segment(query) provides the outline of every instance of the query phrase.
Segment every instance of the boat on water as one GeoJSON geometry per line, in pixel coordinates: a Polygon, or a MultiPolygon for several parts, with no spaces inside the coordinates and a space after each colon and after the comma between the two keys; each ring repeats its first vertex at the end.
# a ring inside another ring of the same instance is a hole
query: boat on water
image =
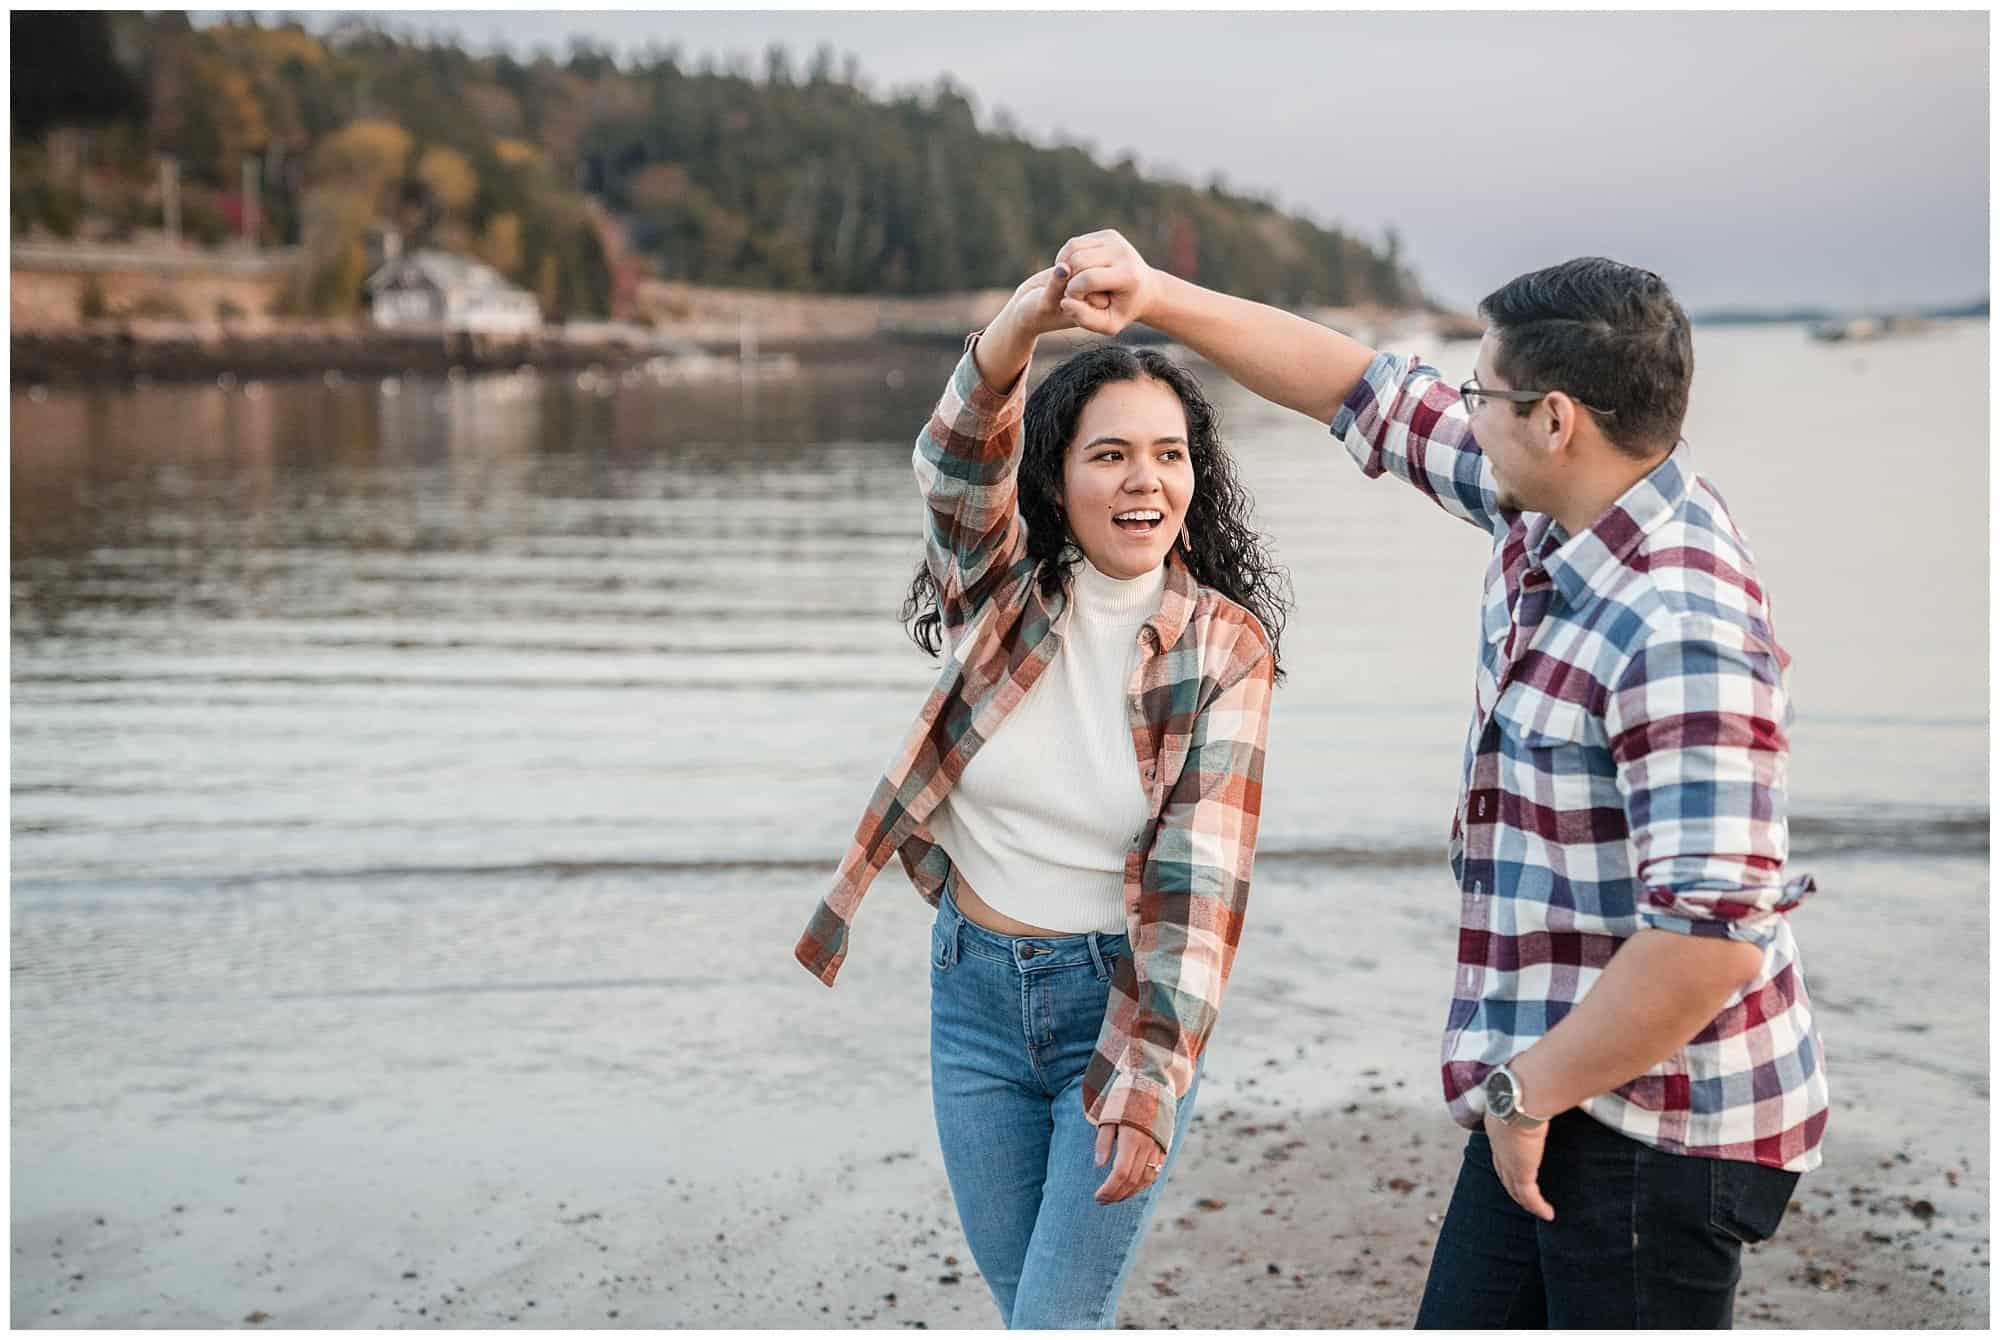
{"type": "Polygon", "coordinates": [[[1850,342],[1867,341],[1891,336],[1922,333],[1931,329],[1932,323],[1925,318],[1913,316],[1893,316],[1889,317],[1862,317],[1816,322],[1808,330],[1813,339],[1825,342],[1850,342]]]}

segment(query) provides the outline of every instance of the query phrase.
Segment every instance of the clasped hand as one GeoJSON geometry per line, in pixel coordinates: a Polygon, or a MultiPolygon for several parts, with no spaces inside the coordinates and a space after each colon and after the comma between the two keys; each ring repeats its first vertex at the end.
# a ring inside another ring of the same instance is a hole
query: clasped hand
{"type": "Polygon", "coordinates": [[[1056,263],[1032,276],[1018,287],[1009,305],[1025,330],[1037,336],[1077,327],[1098,335],[1115,336],[1134,321],[1142,320],[1157,299],[1161,280],[1127,239],[1114,230],[1104,230],[1069,239],[1057,254],[1056,263]]]}

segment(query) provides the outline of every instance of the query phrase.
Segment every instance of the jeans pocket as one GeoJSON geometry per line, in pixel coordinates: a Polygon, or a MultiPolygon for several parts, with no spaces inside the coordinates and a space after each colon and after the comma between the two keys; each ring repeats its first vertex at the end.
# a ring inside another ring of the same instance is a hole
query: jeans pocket
{"type": "Polygon", "coordinates": [[[942,973],[949,971],[951,964],[950,947],[943,926],[934,923],[931,932],[930,964],[933,972],[942,973]]]}
{"type": "Polygon", "coordinates": [[[1710,1220],[1712,1227],[1746,1245],[1764,1242],[1776,1232],[1787,1209],[1800,1174],[1742,1161],[1712,1159],[1710,1220]]]}

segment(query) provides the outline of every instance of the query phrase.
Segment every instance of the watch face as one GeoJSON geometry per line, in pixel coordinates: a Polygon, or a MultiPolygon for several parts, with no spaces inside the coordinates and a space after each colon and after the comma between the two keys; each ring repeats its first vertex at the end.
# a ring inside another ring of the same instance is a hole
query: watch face
{"type": "Polygon", "coordinates": [[[1515,1097],[1510,1075],[1502,1069],[1495,1069],[1486,1079],[1484,1085],[1489,1112],[1498,1119],[1504,1120],[1511,1115],[1514,1107],[1515,1097]]]}

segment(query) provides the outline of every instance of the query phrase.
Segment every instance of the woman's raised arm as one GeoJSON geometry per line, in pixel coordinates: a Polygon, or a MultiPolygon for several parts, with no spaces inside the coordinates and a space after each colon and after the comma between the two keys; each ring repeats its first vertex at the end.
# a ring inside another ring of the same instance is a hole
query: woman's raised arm
{"type": "Polygon", "coordinates": [[[937,588],[938,607],[946,634],[954,639],[1000,576],[1023,556],[1026,546],[1016,483],[1025,395],[1021,384],[1039,336],[1071,326],[1060,306],[1062,286],[1051,267],[1025,281],[991,323],[975,337],[917,441],[912,463],[926,507],[925,563],[937,588]]]}

